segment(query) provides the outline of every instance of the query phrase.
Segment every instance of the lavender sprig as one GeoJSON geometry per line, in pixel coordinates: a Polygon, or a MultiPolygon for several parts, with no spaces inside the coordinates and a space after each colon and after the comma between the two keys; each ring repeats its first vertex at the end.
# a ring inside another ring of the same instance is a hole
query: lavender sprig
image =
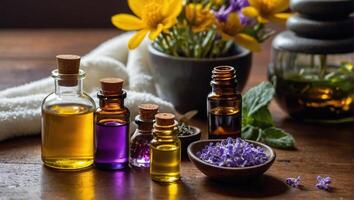
{"type": "Polygon", "coordinates": [[[330,188],[331,178],[329,177],[325,177],[317,176],[317,181],[316,186],[318,189],[325,190],[329,190],[330,188]]]}
{"type": "Polygon", "coordinates": [[[259,146],[256,146],[243,140],[239,138],[233,139],[230,137],[215,144],[211,142],[210,144],[205,146],[200,152],[197,152],[197,156],[202,160],[206,162],[217,166],[230,167],[245,167],[259,165],[264,163],[270,158],[266,154],[263,148],[259,146]]]}
{"type": "Polygon", "coordinates": [[[291,186],[295,188],[298,188],[300,186],[301,182],[301,176],[296,177],[298,178],[287,178],[286,181],[286,185],[287,183],[290,187],[291,186]]]}

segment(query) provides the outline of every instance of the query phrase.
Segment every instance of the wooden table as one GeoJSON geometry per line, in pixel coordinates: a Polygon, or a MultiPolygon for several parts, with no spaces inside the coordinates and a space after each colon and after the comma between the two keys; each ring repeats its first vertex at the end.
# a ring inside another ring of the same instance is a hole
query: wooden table
{"type": "MultiPolygon", "coordinates": [[[[276,125],[293,134],[297,142],[297,151],[276,150],[277,158],[270,170],[258,180],[251,184],[245,185],[222,184],[211,181],[194,167],[189,161],[182,161],[182,179],[176,184],[162,185],[151,181],[148,172],[143,170],[113,171],[102,171],[92,168],[85,171],[75,172],[62,172],[49,169],[43,166],[40,157],[40,136],[36,136],[11,139],[0,142],[0,199],[126,199],[166,199],[170,200],[179,199],[191,200],[196,199],[233,199],[237,198],[300,199],[353,199],[354,182],[354,153],[353,124],[329,126],[323,126],[300,123],[288,118],[273,101],[271,109],[276,125]],[[314,186],[317,174],[332,177],[334,190],[329,192],[318,190],[314,186]],[[293,177],[302,176],[303,189],[292,189],[283,183],[287,177],[293,177]]],[[[100,43],[120,33],[115,30],[0,30],[0,89],[21,84],[47,76],[55,66],[55,55],[62,53],[72,53],[83,55],[100,43]]],[[[247,88],[251,87],[261,81],[266,79],[266,69],[270,59],[270,41],[264,45],[264,52],[254,55],[252,73],[247,88]]],[[[194,123],[202,128],[205,138],[206,130],[206,121],[195,121],[194,123]]]]}

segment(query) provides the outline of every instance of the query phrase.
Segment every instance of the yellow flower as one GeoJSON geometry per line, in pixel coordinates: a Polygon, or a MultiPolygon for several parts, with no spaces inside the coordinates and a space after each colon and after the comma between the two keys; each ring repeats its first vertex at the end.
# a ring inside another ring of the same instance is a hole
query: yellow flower
{"type": "Polygon", "coordinates": [[[112,23],[117,27],[123,30],[130,31],[138,30],[138,32],[129,40],[128,45],[129,49],[133,49],[139,46],[139,45],[144,38],[149,33],[149,40],[155,40],[158,35],[163,31],[168,31],[176,22],[176,18],[180,13],[182,9],[182,0],[147,0],[143,1],[139,0],[128,0],[128,4],[130,8],[136,16],[128,14],[117,14],[112,17],[112,23]]]}
{"type": "Polygon", "coordinates": [[[191,27],[193,32],[201,32],[207,30],[210,26],[214,24],[215,19],[213,14],[210,9],[210,5],[209,5],[205,7],[204,8],[202,4],[197,4],[191,3],[186,6],[185,7],[185,15],[188,22],[191,27]]]}
{"type": "Polygon", "coordinates": [[[227,20],[224,22],[217,22],[217,29],[219,33],[220,33],[223,39],[228,40],[232,40],[237,44],[256,52],[260,51],[261,49],[260,45],[257,40],[253,37],[243,33],[242,32],[245,26],[241,24],[240,19],[237,13],[234,12],[229,14],[227,20]]]}
{"type": "Polygon", "coordinates": [[[290,15],[292,14],[290,13],[285,13],[289,6],[289,0],[249,0],[250,6],[243,8],[242,13],[246,16],[252,18],[257,18],[257,21],[261,23],[268,23],[269,21],[280,22],[285,22],[290,15]]]}
{"type": "Polygon", "coordinates": [[[224,4],[224,0],[213,0],[211,1],[213,5],[215,5],[220,6],[224,4]]]}

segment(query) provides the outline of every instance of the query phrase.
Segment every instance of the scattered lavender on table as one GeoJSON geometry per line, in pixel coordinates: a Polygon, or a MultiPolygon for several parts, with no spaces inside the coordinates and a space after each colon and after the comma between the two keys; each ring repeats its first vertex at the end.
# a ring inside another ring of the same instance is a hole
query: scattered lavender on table
{"type": "Polygon", "coordinates": [[[215,144],[211,142],[210,144],[205,146],[200,152],[197,152],[197,156],[202,160],[208,163],[219,166],[228,167],[245,167],[257,165],[265,163],[269,158],[262,147],[254,145],[243,140],[239,138],[233,139],[230,137],[215,144]]]}
{"type": "Polygon", "coordinates": [[[296,178],[287,178],[286,180],[286,184],[288,184],[288,185],[296,188],[300,186],[301,182],[301,177],[299,176],[296,178]]]}
{"type": "Polygon", "coordinates": [[[331,178],[329,177],[325,177],[317,176],[317,181],[316,186],[318,189],[325,190],[329,190],[330,188],[331,178]]]}

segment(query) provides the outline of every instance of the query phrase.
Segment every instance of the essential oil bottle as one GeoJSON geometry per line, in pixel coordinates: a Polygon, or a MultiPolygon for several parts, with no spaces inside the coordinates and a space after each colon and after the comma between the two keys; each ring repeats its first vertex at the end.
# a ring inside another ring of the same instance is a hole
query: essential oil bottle
{"type": "Polygon", "coordinates": [[[95,166],[102,169],[122,169],[127,167],[129,162],[129,120],[130,112],[124,105],[124,100],[126,97],[126,91],[122,89],[123,84],[123,80],[118,78],[105,78],[100,80],[101,88],[97,95],[99,99],[99,108],[97,108],[95,117],[96,129],[95,139],[96,143],[95,150],[95,166]]]}
{"type": "Polygon", "coordinates": [[[58,68],[52,72],[52,76],[55,82],[55,92],[46,97],[43,101],[42,106],[42,141],[41,150],[43,163],[48,167],[66,170],[74,170],[84,168],[89,166],[93,163],[94,155],[94,116],[95,104],[92,98],[85,94],[82,89],[85,76],[85,71],[79,70],[80,62],[80,57],[75,55],[57,55],[58,68]]]}
{"type": "Polygon", "coordinates": [[[150,143],[153,138],[152,132],[154,120],[154,117],[158,111],[159,106],[155,104],[141,104],[139,107],[139,115],[136,115],[135,122],[138,127],[131,138],[130,143],[130,165],[136,167],[150,167],[150,143]]]}
{"type": "Polygon", "coordinates": [[[229,66],[218,66],[213,69],[212,73],[212,77],[211,84],[212,90],[209,94],[207,98],[208,127],[208,139],[224,139],[230,137],[235,138],[240,136],[241,132],[241,108],[242,98],[240,94],[236,89],[237,84],[235,71],[233,67],[229,66]]]}
{"type": "Polygon", "coordinates": [[[155,115],[155,120],[153,132],[153,139],[150,145],[150,173],[152,180],[159,182],[174,182],[180,179],[181,148],[180,141],[177,136],[177,123],[173,114],[167,113],[160,113],[155,115]]]}

